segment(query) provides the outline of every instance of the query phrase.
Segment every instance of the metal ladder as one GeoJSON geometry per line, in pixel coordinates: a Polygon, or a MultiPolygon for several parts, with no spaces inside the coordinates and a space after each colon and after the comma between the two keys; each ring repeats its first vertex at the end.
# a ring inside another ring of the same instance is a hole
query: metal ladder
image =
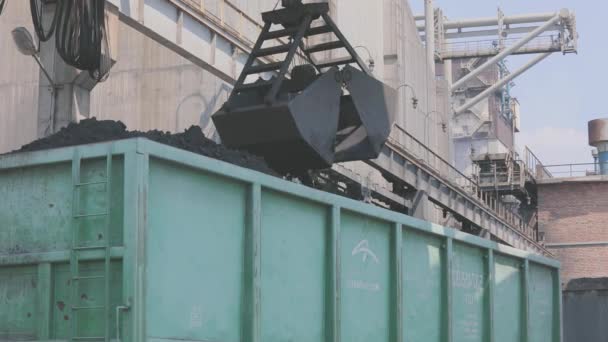
{"type": "Polygon", "coordinates": [[[325,3],[301,4],[292,5],[287,8],[266,12],[262,16],[265,23],[248,58],[229,98],[229,103],[241,91],[255,88],[267,91],[267,102],[273,102],[276,98],[277,94],[299,48],[310,63],[318,71],[335,66],[357,63],[361,69],[368,74],[371,73],[342,33],[337,27],[329,15],[329,6],[325,3]],[[333,50],[344,48],[348,51],[348,56],[332,60],[322,61],[317,61],[312,57],[313,53],[333,50]],[[320,35],[332,32],[337,39],[312,46],[305,46],[304,39],[313,36],[320,35]],[[247,76],[275,71],[276,76],[267,81],[259,80],[252,83],[245,83],[247,76]],[[264,64],[255,64],[258,58],[274,56],[280,54],[286,54],[281,60],[264,64]],[[265,42],[285,38],[290,41],[267,47],[262,47],[265,42]],[[324,24],[312,28],[311,23],[319,18],[323,20],[324,24]],[[295,15],[300,15],[299,23],[295,24],[291,21],[295,15]],[[283,26],[283,28],[271,31],[272,24],[283,26]],[[297,8],[303,8],[302,13],[298,12],[297,8]]]}
{"type": "Polygon", "coordinates": [[[110,145],[105,164],[106,168],[105,179],[100,181],[82,182],[81,174],[82,157],[77,147],[74,151],[72,166],[73,198],[71,227],[72,233],[72,245],[70,259],[71,292],[70,300],[72,315],[70,341],[110,341],[110,324],[111,320],[110,295],[110,262],[111,258],[110,251],[111,246],[110,237],[110,223],[112,172],[112,146],[110,145]],[[82,213],[80,207],[81,197],[81,189],[97,185],[105,185],[105,210],[97,213],[82,213]],[[104,336],[78,336],[78,317],[82,311],[98,310],[102,312],[103,316],[104,336]],[[82,281],[104,281],[104,305],[88,306],[78,306],[80,287],[82,281]],[[103,243],[94,245],[84,244],[80,240],[80,234],[83,228],[84,221],[94,217],[105,217],[103,243]],[[81,276],[81,254],[95,251],[102,251],[104,256],[104,270],[102,275],[81,276]]]}

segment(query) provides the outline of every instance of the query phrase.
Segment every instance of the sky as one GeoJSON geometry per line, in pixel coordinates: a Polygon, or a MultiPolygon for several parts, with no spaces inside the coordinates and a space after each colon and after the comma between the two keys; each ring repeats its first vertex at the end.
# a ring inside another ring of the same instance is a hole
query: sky
{"type": "MultiPolygon", "coordinates": [[[[450,19],[457,19],[494,16],[499,5],[506,15],[553,12],[565,8],[575,11],[579,35],[579,54],[563,55],[559,53],[554,54],[516,79],[512,94],[517,97],[521,105],[521,133],[516,134],[516,144],[521,150],[527,145],[536,153],[545,165],[549,165],[592,162],[591,149],[588,145],[587,132],[587,121],[608,116],[608,92],[605,86],[608,75],[608,36],[603,28],[608,10],[608,1],[604,0],[435,0],[435,6],[443,9],[445,15],[450,19]]],[[[508,59],[508,65],[513,70],[533,56],[514,56],[508,59]]],[[[415,13],[423,13],[424,0],[409,0],[415,13]]]]}

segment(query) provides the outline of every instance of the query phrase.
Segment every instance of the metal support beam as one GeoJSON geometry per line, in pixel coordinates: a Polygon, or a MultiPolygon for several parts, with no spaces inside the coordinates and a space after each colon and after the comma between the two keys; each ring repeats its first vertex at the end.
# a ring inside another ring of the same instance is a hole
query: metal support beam
{"type": "Polygon", "coordinates": [[[563,17],[560,15],[556,15],[548,21],[521,39],[513,45],[505,49],[501,52],[459,80],[454,83],[451,90],[453,91],[462,86],[485,70],[489,67],[495,64],[509,55],[518,50],[533,39],[541,34],[558,22],[563,17]]]}
{"type": "MultiPolygon", "coordinates": [[[[499,21],[499,17],[489,17],[485,18],[456,20],[449,20],[444,23],[444,27],[446,30],[453,29],[457,29],[492,26],[498,25],[499,21]]],[[[560,14],[553,12],[551,13],[529,14],[522,15],[506,16],[502,19],[505,25],[537,23],[546,21],[560,14]]],[[[417,25],[418,31],[425,31],[425,25],[417,25]]],[[[417,20],[424,20],[423,16],[418,15],[414,17],[417,20]]]]}
{"type": "MultiPolygon", "coordinates": [[[[534,25],[528,26],[506,28],[502,30],[496,29],[488,29],[474,30],[464,31],[460,30],[447,32],[445,34],[445,39],[464,39],[468,38],[491,37],[495,37],[499,36],[499,32],[501,31],[507,36],[519,34],[525,34],[529,33],[533,31],[539,27],[538,25],[534,25]]],[[[547,31],[557,31],[561,30],[558,25],[554,25],[554,26],[547,29],[547,31]]],[[[425,41],[427,35],[422,35],[420,40],[425,41]]]]}
{"type": "Polygon", "coordinates": [[[427,63],[432,75],[436,74],[435,73],[435,24],[434,17],[433,0],[425,0],[425,15],[426,19],[425,21],[426,43],[426,47],[427,63]]]}
{"type": "Polygon", "coordinates": [[[547,52],[539,55],[523,66],[516,71],[512,73],[487,89],[463,105],[459,107],[454,110],[454,114],[459,114],[465,111],[478,103],[492,94],[496,91],[501,88],[514,79],[540,62],[553,53],[551,52],[547,52]]]}
{"type": "Polygon", "coordinates": [[[423,220],[429,220],[427,210],[429,203],[428,197],[427,193],[423,190],[417,190],[413,195],[412,201],[412,205],[409,211],[409,215],[423,220]]]}

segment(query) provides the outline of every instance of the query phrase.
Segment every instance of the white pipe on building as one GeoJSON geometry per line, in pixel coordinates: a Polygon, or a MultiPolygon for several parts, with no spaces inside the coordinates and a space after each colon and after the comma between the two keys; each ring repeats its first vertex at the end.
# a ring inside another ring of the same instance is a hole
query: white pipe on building
{"type": "MultiPolygon", "coordinates": [[[[449,32],[445,33],[445,39],[461,39],[465,38],[488,37],[495,37],[499,35],[500,30],[496,29],[491,29],[487,30],[481,30],[463,31],[459,32],[457,31],[449,32]]],[[[526,26],[524,27],[513,27],[508,29],[504,29],[501,31],[508,36],[518,34],[525,34],[533,31],[539,27],[537,26],[526,26]]],[[[548,29],[548,31],[555,31],[560,30],[560,26],[556,25],[553,27],[548,29]]],[[[424,36],[420,38],[424,40],[424,36]]]]}
{"type": "Polygon", "coordinates": [[[561,15],[556,15],[548,21],[536,29],[525,36],[516,43],[514,45],[510,46],[486,62],[482,65],[475,69],[473,71],[454,83],[451,89],[453,91],[480,74],[482,72],[489,67],[500,61],[509,55],[518,50],[533,39],[551,27],[561,19],[561,15]]]}
{"type": "Polygon", "coordinates": [[[435,75],[435,30],[434,15],[433,0],[425,0],[425,22],[426,30],[425,28],[426,41],[426,45],[427,63],[431,71],[431,75],[435,75]]]}
{"type": "MultiPolygon", "coordinates": [[[[457,29],[479,27],[494,26],[498,25],[499,21],[498,17],[488,17],[486,18],[455,20],[449,20],[444,22],[444,27],[446,30],[451,29],[457,29]]],[[[549,20],[559,14],[554,12],[552,13],[531,14],[508,16],[504,17],[503,22],[505,25],[516,24],[528,24],[541,22],[549,20]]],[[[425,31],[425,25],[418,25],[418,31],[425,31]]],[[[419,16],[415,16],[417,19],[419,16]]]]}
{"type": "Polygon", "coordinates": [[[452,85],[453,81],[453,67],[452,60],[444,60],[444,69],[445,81],[446,79],[448,89],[450,89],[452,85]]]}
{"type": "Polygon", "coordinates": [[[459,114],[465,111],[483,100],[505,85],[531,68],[546,58],[554,52],[548,52],[539,55],[517,70],[501,80],[478,95],[463,105],[459,107],[454,110],[454,114],[459,114]]]}

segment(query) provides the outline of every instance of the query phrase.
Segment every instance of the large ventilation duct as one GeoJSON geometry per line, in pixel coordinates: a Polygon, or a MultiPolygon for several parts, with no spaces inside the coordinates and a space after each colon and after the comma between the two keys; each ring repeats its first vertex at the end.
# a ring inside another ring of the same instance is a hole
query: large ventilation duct
{"type": "Polygon", "coordinates": [[[589,144],[592,146],[597,148],[598,152],[598,161],[600,174],[604,175],[608,175],[608,118],[599,119],[593,120],[588,123],[589,137],[589,144]]]}

